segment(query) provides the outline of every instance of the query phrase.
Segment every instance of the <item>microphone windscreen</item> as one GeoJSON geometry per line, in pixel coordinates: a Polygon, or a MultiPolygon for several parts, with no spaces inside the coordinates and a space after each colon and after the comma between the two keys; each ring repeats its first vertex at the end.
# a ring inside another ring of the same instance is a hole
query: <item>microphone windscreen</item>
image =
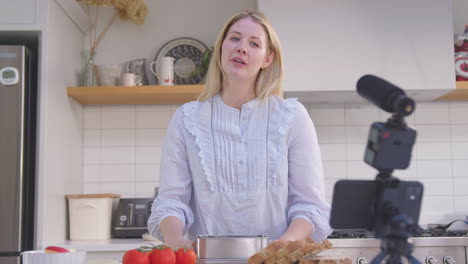
{"type": "Polygon", "coordinates": [[[393,102],[395,98],[399,95],[405,95],[404,91],[398,87],[389,82],[378,77],[373,75],[365,75],[359,79],[357,83],[357,90],[358,94],[370,101],[382,109],[388,112],[394,112],[393,102]]]}

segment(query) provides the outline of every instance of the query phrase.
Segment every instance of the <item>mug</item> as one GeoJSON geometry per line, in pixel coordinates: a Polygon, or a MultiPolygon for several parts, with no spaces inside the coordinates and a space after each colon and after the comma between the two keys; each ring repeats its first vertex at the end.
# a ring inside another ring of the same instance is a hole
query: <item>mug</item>
{"type": "Polygon", "coordinates": [[[158,78],[159,82],[159,84],[165,86],[174,85],[174,61],[175,59],[171,57],[162,57],[160,62],[153,61],[150,65],[150,69],[153,74],[158,78]]]}
{"type": "Polygon", "coordinates": [[[122,76],[122,85],[125,86],[134,86],[141,82],[141,78],[140,76],[133,73],[123,73],[122,76]]]}

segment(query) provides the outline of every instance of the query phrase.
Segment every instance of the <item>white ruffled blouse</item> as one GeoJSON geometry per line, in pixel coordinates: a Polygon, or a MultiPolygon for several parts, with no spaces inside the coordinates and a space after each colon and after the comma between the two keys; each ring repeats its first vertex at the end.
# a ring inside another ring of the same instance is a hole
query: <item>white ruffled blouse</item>
{"type": "Polygon", "coordinates": [[[324,184],[320,153],[315,128],[304,106],[295,99],[283,99],[273,95],[264,100],[257,99],[242,105],[241,111],[225,104],[219,95],[202,102],[196,101],[185,104],[176,111],[170,122],[162,153],[159,193],[153,204],[151,216],[148,221],[148,229],[153,236],[162,239],[159,227],[161,221],[168,216],[177,216],[185,226],[184,233],[188,233],[188,238],[194,240],[199,235],[265,235],[275,241],[286,231],[289,224],[294,218],[303,218],[314,226],[312,237],[315,241],[323,241],[330,233],[329,219],[330,205],[325,201],[324,184]]]}

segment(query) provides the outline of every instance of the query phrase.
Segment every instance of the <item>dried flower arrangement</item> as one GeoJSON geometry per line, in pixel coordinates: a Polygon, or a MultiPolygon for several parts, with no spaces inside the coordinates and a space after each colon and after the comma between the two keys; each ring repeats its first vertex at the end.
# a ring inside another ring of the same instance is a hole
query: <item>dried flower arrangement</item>
{"type": "Polygon", "coordinates": [[[89,21],[90,47],[90,52],[94,53],[102,39],[113,23],[118,17],[123,20],[129,20],[138,25],[143,24],[148,11],[147,7],[143,0],[76,0],[79,1],[84,1],[86,5],[87,12],[89,21]],[[99,7],[113,7],[115,12],[101,32],[97,36],[97,24],[99,7]],[[94,14],[92,14],[90,6],[95,6],[94,14]]]}
{"type": "Polygon", "coordinates": [[[138,25],[142,25],[148,12],[147,7],[143,0],[76,0],[79,2],[83,1],[85,5],[89,21],[89,52],[84,51],[82,52],[83,60],[83,64],[80,75],[79,85],[86,86],[94,86],[96,83],[96,69],[93,61],[98,45],[115,20],[119,17],[123,20],[129,20],[138,25]],[[113,7],[114,12],[111,18],[99,34],[97,34],[97,24],[99,16],[99,7],[113,7]]]}

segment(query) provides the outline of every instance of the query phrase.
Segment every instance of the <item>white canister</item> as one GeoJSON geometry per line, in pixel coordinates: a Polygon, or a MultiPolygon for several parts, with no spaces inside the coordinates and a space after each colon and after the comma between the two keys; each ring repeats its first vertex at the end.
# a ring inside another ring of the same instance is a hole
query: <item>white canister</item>
{"type": "Polygon", "coordinates": [[[86,260],[86,251],[81,251],[66,253],[48,253],[43,250],[35,250],[31,251],[26,251],[21,253],[22,261],[23,264],[84,264],[86,260]]]}
{"type": "Polygon", "coordinates": [[[162,57],[160,62],[153,61],[150,65],[150,69],[153,74],[158,78],[159,82],[159,84],[165,86],[174,85],[174,63],[175,59],[171,57],[162,57]]]}
{"type": "Polygon", "coordinates": [[[69,205],[69,220],[70,240],[105,240],[111,238],[112,211],[113,199],[121,197],[117,194],[86,194],[84,195],[66,195],[69,205]]]}

